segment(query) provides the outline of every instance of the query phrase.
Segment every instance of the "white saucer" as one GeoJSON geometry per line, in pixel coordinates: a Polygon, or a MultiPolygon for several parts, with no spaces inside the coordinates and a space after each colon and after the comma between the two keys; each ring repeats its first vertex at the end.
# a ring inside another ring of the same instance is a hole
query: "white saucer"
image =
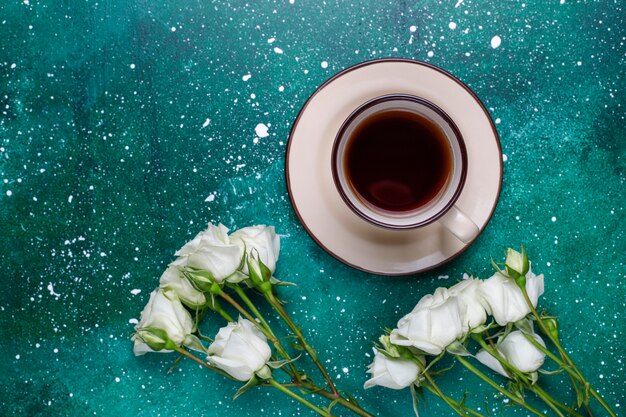
{"type": "Polygon", "coordinates": [[[331,169],[331,154],[334,140],[343,121],[361,104],[379,96],[398,93],[422,97],[440,107],[454,120],[464,139],[467,151],[468,167],[465,185],[456,205],[473,220],[482,233],[494,211],[500,192],[502,177],[502,160],[500,143],[495,127],[482,103],[470,89],[450,74],[434,66],[416,61],[397,59],[384,59],[363,63],[346,69],[323,84],[309,99],[300,112],[291,130],[286,157],[286,180],[291,201],[295,211],[304,227],[313,239],[325,250],[340,261],[363,271],[384,275],[407,275],[431,269],[443,264],[463,252],[471,243],[464,244],[436,222],[414,230],[387,230],[371,224],[356,216],[342,199],[334,184],[331,169]]]}

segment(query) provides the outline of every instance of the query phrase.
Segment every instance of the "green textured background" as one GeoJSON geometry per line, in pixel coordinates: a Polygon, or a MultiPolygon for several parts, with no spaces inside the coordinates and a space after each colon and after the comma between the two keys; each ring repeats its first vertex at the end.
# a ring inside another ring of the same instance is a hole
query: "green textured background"
{"type": "MultiPolygon", "coordinates": [[[[155,355],[133,358],[129,337],[148,296],[175,251],[211,221],[237,228],[256,223],[275,224],[283,243],[277,276],[300,284],[281,293],[342,388],[357,394],[364,406],[380,416],[408,416],[412,414],[409,393],[381,389],[361,390],[372,344],[383,326],[391,326],[425,294],[457,280],[466,269],[485,277],[490,274],[489,256],[499,257],[504,246],[526,244],[537,271],[546,273],[546,292],[540,304],[561,317],[562,337],[587,376],[621,416],[626,405],[624,185],[625,173],[625,6],[623,1],[379,1],[259,1],[3,0],[0,4],[0,230],[2,274],[0,304],[0,416],[268,416],[313,415],[305,408],[262,388],[230,401],[238,385],[184,362],[172,376],[164,375],[174,356],[155,355]],[[353,64],[380,57],[416,58],[440,66],[466,82],[486,104],[499,131],[505,158],[502,196],[489,226],[471,248],[450,264],[418,276],[387,278],[360,273],[338,262],[317,247],[300,226],[290,206],[282,173],[289,128],[308,96],[331,75],[353,64]],[[254,128],[261,122],[269,127],[269,137],[257,138],[254,128]],[[497,49],[489,43],[496,34],[503,42],[497,49]]],[[[500,405],[500,400],[460,368],[442,378],[442,385],[459,394],[467,386],[472,404],[511,416],[526,414],[500,405]]],[[[430,396],[426,416],[449,416],[449,410],[430,396]]],[[[557,376],[547,384],[565,399],[571,394],[557,376]]]]}

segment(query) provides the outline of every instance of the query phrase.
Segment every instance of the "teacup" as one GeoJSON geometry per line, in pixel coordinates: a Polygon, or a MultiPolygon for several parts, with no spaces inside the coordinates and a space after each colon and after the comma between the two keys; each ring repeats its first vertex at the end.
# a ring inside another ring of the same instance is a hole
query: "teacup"
{"type": "Polygon", "coordinates": [[[424,98],[409,95],[393,94],[378,97],[361,105],[345,120],[335,139],[331,161],[334,182],[345,203],[362,219],[380,227],[391,229],[412,229],[438,222],[464,243],[471,241],[479,232],[478,226],[455,205],[464,185],[467,171],[467,153],[462,136],[451,118],[440,108],[424,98]]]}

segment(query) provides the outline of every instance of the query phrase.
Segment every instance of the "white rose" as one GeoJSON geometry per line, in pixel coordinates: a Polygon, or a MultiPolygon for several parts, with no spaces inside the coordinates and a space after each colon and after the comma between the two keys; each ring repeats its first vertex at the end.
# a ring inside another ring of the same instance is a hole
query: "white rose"
{"type": "Polygon", "coordinates": [[[227,234],[229,230],[221,224],[217,226],[209,224],[208,228],[200,233],[174,254],[179,258],[171,264],[180,267],[187,267],[210,272],[216,282],[220,283],[233,274],[240,266],[243,255],[243,250],[240,246],[232,242],[227,234]]]}
{"type": "MultiPolygon", "coordinates": [[[[244,246],[248,256],[253,252],[257,252],[260,260],[266,265],[273,274],[276,268],[276,263],[278,259],[280,250],[280,242],[279,238],[276,234],[273,226],[267,227],[264,225],[257,225],[240,229],[234,232],[230,236],[231,242],[238,245],[243,250],[244,246]]],[[[249,273],[247,264],[244,264],[243,272],[247,274],[249,273]]]]}
{"type": "Polygon", "coordinates": [[[132,339],[134,343],[134,355],[141,355],[153,351],[170,352],[173,345],[178,346],[183,345],[188,336],[194,331],[194,322],[190,314],[184,307],[181,302],[173,291],[159,288],[151,293],[149,301],[142,312],[140,321],[135,327],[136,332],[132,339]]]}
{"type": "Polygon", "coordinates": [[[392,331],[390,338],[392,343],[401,346],[412,346],[426,353],[433,355],[438,355],[451,343],[462,337],[464,333],[459,302],[457,298],[450,295],[446,288],[438,288],[434,294],[424,296],[415,307],[413,311],[398,321],[398,328],[392,331]]]}
{"type": "Polygon", "coordinates": [[[197,308],[203,306],[206,302],[205,294],[194,287],[189,280],[182,275],[180,269],[175,266],[169,266],[162,275],[160,279],[160,288],[169,289],[175,293],[182,302],[192,308],[197,308]]]}
{"type": "Polygon", "coordinates": [[[485,323],[487,319],[487,313],[485,308],[486,303],[482,295],[478,290],[482,283],[481,279],[472,278],[464,273],[464,279],[448,289],[451,296],[455,296],[459,299],[461,321],[463,326],[463,332],[466,333],[471,329],[475,328],[485,323]]]}
{"type": "MultiPolygon", "coordinates": [[[[373,374],[371,378],[365,382],[364,387],[366,389],[376,386],[382,386],[387,388],[399,390],[407,387],[416,382],[420,373],[420,368],[417,363],[411,360],[400,358],[389,358],[374,349],[374,359],[373,363],[369,365],[367,373],[373,374]]],[[[425,365],[425,360],[422,355],[417,358],[425,365]]]]}
{"type": "Polygon", "coordinates": [[[251,322],[240,317],[238,323],[231,323],[220,329],[214,341],[208,348],[208,361],[213,365],[223,370],[236,379],[242,381],[249,381],[255,374],[261,374],[265,379],[270,371],[266,364],[271,357],[271,350],[262,332],[251,322]]]}
{"type": "MultiPolygon", "coordinates": [[[[543,365],[545,358],[545,354],[531,343],[521,331],[517,330],[512,332],[503,340],[499,340],[497,349],[501,356],[515,368],[524,373],[531,373],[536,371],[543,365]]],[[[481,349],[476,355],[476,359],[493,370],[504,376],[509,377],[499,361],[486,351],[481,349]]],[[[539,335],[533,333],[532,337],[540,344],[545,347],[545,344],[539,335]]]]}
{"type": "MultiPolygon", "coordinates": [[[[483,282],[479,289],[479,291],[486,303],[487,310],[494,318],[499,325],[504,326],[510,322],[515,322],[523,318],[530,313],[530,309],[525,300],[522,292],[514,280],[503,275],[498,272],[491,277],[483,282]]],[[[536,307],[539,297],[544,291],[544,274],[537,276],[530,271],[526,275],[526,290],[533,305],[536,307]]]]}
{"type": "Polygon", "coordinates": [[[507,251],[505,264],[511,269],[519,274],[523,274],[525,270],[528,270],[529,266],[529,262],[524,251],[521,253],[510,248],[507,251]]]}

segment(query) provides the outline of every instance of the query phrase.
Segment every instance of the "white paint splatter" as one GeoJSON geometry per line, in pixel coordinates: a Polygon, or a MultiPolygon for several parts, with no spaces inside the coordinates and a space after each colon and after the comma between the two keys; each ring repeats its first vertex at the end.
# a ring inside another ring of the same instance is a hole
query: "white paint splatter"
{"type": "Polygon", "coordinates": [[[248,81],[251,77],[253,75],[249,74],[245,74],[247,75],[242,76],[242,80],[244,81],[248,81]]]}
{"type": "Polygon", "coordinates": [[[132,318],[127,321],[131,324],[135,324],[135,325],[139,323],[139,322],[136,318],[132,318]]]}
{"type": "Polygon", "coordinates": [[[130,292],[132,293],[130,294],[137,295],[140,293],[141,293],[141,289],[132,289],[130,292]]]}
{"type": "Polygon", "coordinates": [[[171,31],[174,32],[176,31],[176,27],[171,27],[171,31]]]}
{"type": "Polygon", "coordinates": [[[428,57],[432,57],[434,56],[434,52],[432,51],[428,51],[427,54],[428,57]]]}
{"type": "Polygon", "coordinates": [[[260,123],[255,127],[255,131],[256,135],[260,138],[263,138],[269,136],[268,130],[268,126],[262,123],[260,123]]]}
{"type": "Polygon", "coordinates": [[[417,28],[417,27],[413,25],[412,27],[411,25],[409,29],[410,31],[412,33],[416,32],[417,28]]]}
{"type": "Polygon", "coordinates": [[[135,69],[136,67],[137,66],[133,63],[131,63],[130,66],[131,69],[135,69]]]}
{"type": "Polygon", "coordinates": [[[503,154],[502,157],[503,162],[506,162],[508,160],[508,156],[505,154],[503,154]]]}
{"type": "Polygon", "coordinates": [[[501,123],[501,119],[500,118],[496,118],[495,121],[496,125],[497,124],[501,123]]]}
{"type": "Polygon", "coordinates": [[[496,48],[498,48],[501,44],[501,38],[497,35],[491,39],[491,47],[495,49],[496,48]]]}
{"type": "Polygon", "coordinates": [[[578,61],[577,64],[577,66],[582,66],[582,62],[580,61],[578,61]]]}
{"type": "Polygon", "coordinates": [[[295,0],[289,0],[290,5],[291,4],[294,4],[295,2],[295,0]]]}
{"type": "Polygon", "coordinates": [[[282,85],[278,87],[278,91],[281,92],[285,91],[284,90],[284,85],[283,87],[282,85]]]}
{"type": "Polygon", "coordinates": [[[7,190],[6,193],[6,195],[10,197],[11,195],[12,197],[12,192],[11,190],[7,190]]]}
{"type": "Polygon", "coordinates": [[[215,200],[215,195],[213,194],[211,194],[203,201],[207,202],[211,202],[215,200]]]}
{"type": "Polygon", "coordinates": [[[464,3],[464,0],[458,0],[456,4],[455,3],[455,8],[457,8],[464,3]]]}
{"type": "Polygon", "coordinates": [[[321,63],[321,67],[324,69],[328,68],[328,62],[326,61],[322,61],[321,63]]]}
{"type": "Polygon", "coordinates": [[[565,0],[560,0],[560,4],[565,4],[565,0]]]}
{"type": "Polygon", "coordinates": [[[12,64],[11,64],[10,68],[12,69],[16,68],[16,64],[14,63],[12,64]]]}
{"type": "Polygon", "coordinates": [[[275,53],[279,54],[283,54],[284,51],[281,49],[277,47],[275,47],[274,50],[275,53]]]}
{"type": "Polygon", "coordinates": [[[55,294],[54,288],[52,283],[49,283],[47,287],[47,289],[51,295],[55,296],[56,298],[60,297],[60,294],[56,293],[55,294]]]}
{"type": "Polygon", "coordinates": [[[210,119],[208,117],[203,124],[202,127],[202,128],[206,128],[210,123],[210,119]]]}
{"type": "Polygon", "coordinates": [[[69,195],[68,199],[68,203],[72,203],[73,199],[73,196],[71,195],[69,195]]]}
{"type": "Polygon", "coordinates": [[[250,95],[251,100],[252,99],[256,99],[256,94],[252,93],[250,95]]]}
{"type": "Polygon", "coordinates": [[[450,22],[449,25],[448,25],[451,30],[457,29],[456,28],[457,26],[455,22],[450,22]]]}
{"type": "Polygon", "coordinates": [[[275,39],[273,36],[272,38],[270,38],[266,41],[270,44],[272,43],[276,40],[275,39]]]}
{"type": "Polygon", "coordinates": [[[556,222],[557,218],[553,216],[551,219],[552,222],[556,222]]]}

